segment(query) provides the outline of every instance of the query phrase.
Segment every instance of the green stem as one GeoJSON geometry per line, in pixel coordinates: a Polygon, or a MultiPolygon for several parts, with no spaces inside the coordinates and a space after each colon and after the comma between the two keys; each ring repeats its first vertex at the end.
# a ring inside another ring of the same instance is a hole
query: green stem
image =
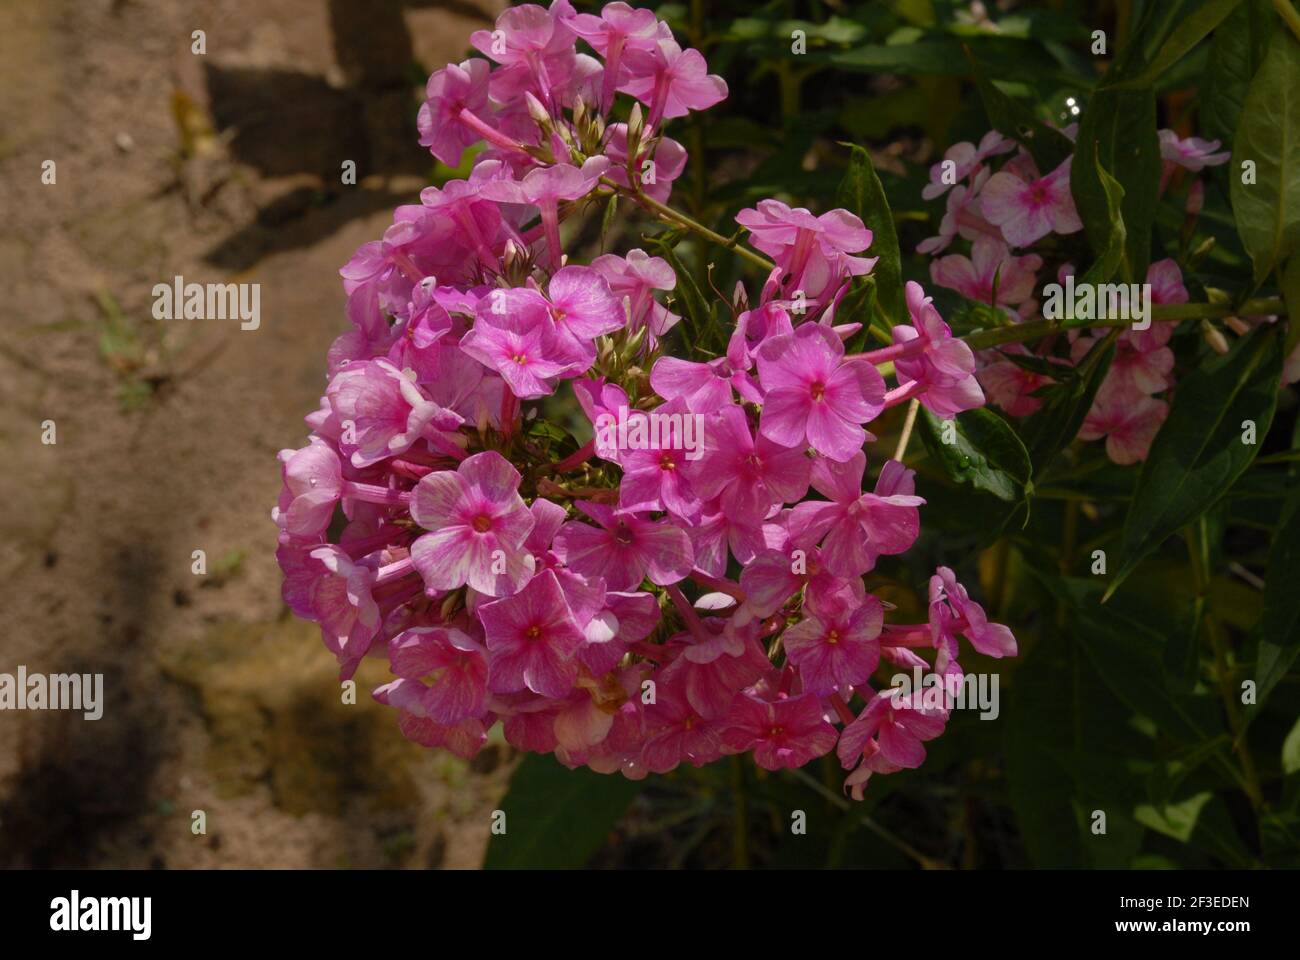
{"type": "MultiPolygon", "coordinates": [[[[1286,307],[1280,299],[1251,299],[1237,307],[1227,304],[1194,303],[1152,306],[1150,319],[1154,322],[1173,322],[1191,318],[1212,318],[1278,315],[1286,314],[1286,307]]],[[[974,351],[1004,344],[1022,342],[1039,338],[1068,329],[1056,321],[1041,319],[972,333],[962,338],[974,351]]],[[[1129,326],[1133,320],[1121,318],[1109,318],[1085,323],[1080,329],[1107,327],[1114,328],[1129,326]]]]}
{"type": "Polygon", "coordinates": [[[775,264],[749,248],[740,245],[737,239],[726,238],[705,226],[689,216],[650,197],[638,190],[626,187],[606,178],[602,177],[601,184],[608,186],[654,213],[661,219],[672,224],[684,227],[719,246],[733,251],[768,272],[775,268],[775,264]]]}
{"type": "Polygon", "coordinates": [[[914,398],[910,401],[900,433],[899,439],[892,459],[902,462],[913,430],[918,412],[919,404],[918,399],[914,398]]]}
{"type": "Polygon", "coordinates": [[[1214,674],[1233,738],[1233,747],[1240,761],[1243,786],[1257,815],[1264,803],[1258,772],[1247,742],[1239,703],[1236,697],[1229,665],[1227,640],[1220,623],[1210,604],[1210,582],[1208,528],[1206,519],[1203,514],[1195,523],[1184,529],[1196,597],[1196,624],[1203,620],[1214,657],[1214,674]]]}
{"type": "MultiPolygon", "coordinates": [[[[897,836],[870,817],[864,815],[857,821],[925,869],[947,869],[947,864],[926,855],[897,836]]],[[[813,777],[800,767],[790,771],[793,775],[817,792],[842,811],[849,813],[852,808],[852,803],[830,791],[813,777]]]]}
{"type": "Polygon", "coordinates": [[[1298,40],[1300,40],[1300,15],[1288,0],[1273,0],[1273,5],[1275,10],[1291,30],[1298,40]]]}
{"type": "Polygon", "coordinates": [[[1293,462],[1300,461],[1300,450],[1291,450],[1256,458],[1255,463],[1262,465],[1293,462]]]}

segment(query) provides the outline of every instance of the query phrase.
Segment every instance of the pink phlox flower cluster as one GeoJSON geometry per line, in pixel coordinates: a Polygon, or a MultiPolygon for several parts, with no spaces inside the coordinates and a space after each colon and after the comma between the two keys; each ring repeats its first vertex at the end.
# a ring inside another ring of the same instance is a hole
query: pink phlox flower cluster
{"type": "MultiPolygon", "coordinates": [[[[722,100],[727,87],[651,13],[614,2],[594,16],[560,3],[512,7],[471,40],[481,55],[435,72],[419,115],[420,142],[449,166],[474,153],[469,175],[423,191],[420,204],[399,207],[382,239],[362,246],[342,270],[350,327],[327,354],[328,381],[306,445],[280,453],[283,483],[275,510],[285,602],[316,625],[347,679],[370,657],[386,662],[392,679],[373,690],[410,741],[472,757],[495,728],[517,750],[553,753],[562,763],[635,778],[748,752],[766,769],[795,767],[837,750],[856,796],[869,774],[916,766],[948,717],[927,709],[883,711],[876,675],[883,665],[954,664],[960,636],[982,652],[1014,653],[1009,631],[989,622],[947,571],[927,624],[885,624],[891,607],[867,591],[864,576],[917,541],[922,505],[911,470],[889,459],[866,490],[868,427],[887,409],[916,398],[944,416],[982,404],[973,358],[915,283],[907,291],[910,319],[893,330],[897,386],[889,388],[870,355],[848,355],[844,343],[858,325],[834,323],[835,308],[853,281],[872,270],[871,233],[847,210],[815,214],[768,199],[736,217],[775,266],[755,303],[740,288],[725,354],[700,360],[663,355],[664,339],[681,320],[664,299],[678,284],[669,262],[638,249],[573,263],[562,248],[561,222],[616,192],[666,201],[687,157],[661,125],[722,100]],[[638,101],[629,123],[607,123],[620,95],[638,101]],[[565,400],[573,419],[550,412],[565,400]]],[[[1037,258],[1023,255],[1004,266],[1000,297],[1016,299],[1037,258]]],[[[970,280],[981,283],[1006,246],[978,249],[970,280]]],[[[1005,152],[1006,144],[989,141],[970,164],[1005,152]]]]}

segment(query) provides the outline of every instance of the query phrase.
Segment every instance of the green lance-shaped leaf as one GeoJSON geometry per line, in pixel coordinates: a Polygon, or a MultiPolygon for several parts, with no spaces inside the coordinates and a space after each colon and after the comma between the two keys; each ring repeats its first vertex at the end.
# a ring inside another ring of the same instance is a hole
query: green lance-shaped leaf
{"type": "Polygon", "coordinates": [[[1226,356],[1215,355],[1179,384],[1167,419],[1157,435],[1141,471],[1125,522],[1121,551],[1124,560],[1107,594],[1107,598],[1148,554],[1219,501],[1252,462],[1273,420],[1282,365],[1278,330],[1262,327],[1241,342],[1226,356]]]}
{"type": "Polygon", "coordinates": [[[644,785],[618,774],[602,775],[585,768],[569,770],[548,755],[528,754],[515,770],[509,788],[499,807],[505,816],[505,832],[490,836],[483,866],[487,868],[578,868],[586,865],[644,785]]]}
{"type": "Polygon", "coordinates": [[[1035,474],[1040,474],[1051,459],[1075,438],[1109,369],[1114,353],[1114,336],[1108,336],[1094,344],[1083,360],[1066,380],[1049,390],[1042,406],[1025,421],[1021,429],[1021,437],[1029,453],[1035,474]]]}
{"type": "Polygon", "coordinates": [[[978,87],[990,124],[1002,134],[1022,144],[1031,154],[1041,174],[1045,175],[1058,167],[1073,151],[1073,145],[1067,137],[1058,130],[1041,121],[1028,106],[1010,97],[986,76],[981,66],[967,50],[968,57],[975,72],[978,87]]]}
{"type": "Polygon", "coordinates": [[[900,250],[894,219],[882,185],[867,151],[858,145],[844,144],[852,150],[849,169],[839,188],[837,202],[861,219],[873,235],[872,244],[866,254],[879,258],[871,274],[875,282],[877,299],[893,324],[905,324],[908,315],[903,287],[900,250]]]}
{"type": "Polygon", "coordinates": [[[1300,344],[1300,247],[1291,253],[1279,276],[1279,283],[1287,312],[1287,330],[1282,351],[1284,357],[1290,357],[1292,353],[1300,344]]]}
{"type": "Polygon", "coordinates": [[[1276,531],[1270,550],[1264,597],[1264,608],[1256,628],[1259,644],[1256,673],[1257,704],[1261,705],[1300,653],[1300,591],[1295,588],[1296,572],[1300,567],[1300,486],[1291,492],[1283,509],[1281,525],[1276,531]]]}
{"type": "Polygon", "coordinates": [[[1155,721],[1163,733],[1184,744],[1203,743],[1222,732],[1219,707],[1214,697],[1184,694],[1170,681],[1163,668],[1163,654],[1169,640],[1169,629],[1140,597],[1124,595],[1108,606],[1099,605],[1100,584],[1092,579],[1066,578],[1052,582],[1045,577],[1038,578],[1070,604],[1072,629],[1100,678],[1130,709],[1155,721]]]}
{"type": "Polygon", "coordinates": [[[1078,133],[1075,160],[1071,168],[1071,190],[1090,245],[1099,258],[1104,257],[1112,238],[1113,226],[1106,183],[1102,179],[1101,170],[1109,171],[1123,190],[1121,209],[1126,232],[1124,279],[1128,282],[1143,282],[1150,257],[1151,235],[1157,209],[1162,165],[1156,125],[1156,101],[1152,89],[1122,90],[1102,87],[1086,102],[1078,133]],[[1097,162],[1078,162],[1093,156],[1097,162]]]}
{"type": "Polygon", "coordinates": [[[710,306],[693,274],[676,253],[675,244],[656,236],[650,241],[657,246],[662,256],[666,259],[676,275],[676,286],[674,292],[686,321],[691,345],[707,345],[713,342],[715,333],[721,338],[721,331],[712,331],[713,315],[710,306]]]}
{"type": "Polygon", "coordinates": [[[1027,498],[1032,489],[1032,467],[1025,446],[1007,421],[986,407],[960,413],[949,423],[922,407],[921,413],[921,437],[929,453],[955,481],[970,484],[1008,502],[1018,502],[1027,498]],[[952,439],[953,443],[944,443],[945,435],[952,439]]]}
{"type": "Polygon", "coordinates": [[[1300,249],[1300,43],[1288,30],[1278,27],[1274,32],[1264,61],[1252,80],[1243,105],[1229,173],[1230,195],[1238,232],[1254,266],[1254,283],[1261,284],[1279,263],[1300,249]]]}
{"type": "Polygon", "coordinates": [[[1205,77],[1200,90],[1200,118],[1206,134],[1231,145],[1235,137],[1248,88],[1266,53],[1268,33],[1277,26],[1269,0],[1246,0],[1214,31],[1207,60],[1205,77]]]}
{"type": "MultiPolygon", "coordinates": [[[[1122,213],[1124,189],[1100,162],[1095,154],[1093,159],[1098,177],[1102,186],[1106,204],[1106,216],[1110,223],[1108,239],[1094,262],[1084,274],[1080,281],[1080,285],[1094,285],[1106,283],[1113,277],[1124,259],[1127,240],[1127,232],[1122,213]]],[[[1085,326],[1090,322],[1086,319],[1074,318],[1063,321],[1062,326],[1067,328],[1085,326]]]]}
{"type": "Polygon", "coordinates": [[[1158,51],[1136,76],[1113,84],[1114,88],[1139,88],[1153,85],[1155,81],[1225,20],[1244,0],[1207,0],[1178,23],[1166,38],[1158,51]]]}
{"type": "Polygon", "coordinates": [[[1074,681],[1070,663],[1056,645],[1042,644],[1030,653],[1026,661],[1018,669],[1003,721],[1009,795],[1030,862],[1036,867],[1062,869],[1086,865],[1085,850],[1075,823],[1075,804],[1080,790],[1076,779],[1077,764],[1069,749],[1075,720],[1070,699],[1060,694],[1072,688],[1074,681]]]}

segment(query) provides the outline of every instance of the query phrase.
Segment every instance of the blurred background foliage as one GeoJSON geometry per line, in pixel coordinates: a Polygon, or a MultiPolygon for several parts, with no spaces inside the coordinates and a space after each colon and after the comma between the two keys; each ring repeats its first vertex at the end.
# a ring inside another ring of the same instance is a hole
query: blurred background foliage
{"type": "MultiPolygon", "coordinates": [[[[963,656],[966,670],[1001,674],[1001,715],[992,721],[958,710],[920,769],[872,779],[863,803],[847,801],[833,755],[791,773],[769,774],[741,758],[633,783],[528,755],[517,770],[501,809],[527,813],[489,843],[486,866],[753,866],[932,868],[1171,868],[1300,866],[1300,744],[1294,660],[1300,648],[1294,562],[1300,546],[1296,395],[1278,387],[1282,341],[1270,330],[1242,340],[1226,358],[1209,350],[1196,320],[1181,324],[1173,343],[1185,383],[1147,468],[1114,466],[1099,446],[1070,443],[1089,396],[1084,376],[1053,385],[1043,414],[1017,425],[1003,448],[989,444],[1005,427],[960,417],[963,455],[946,457],[925,417],[906,457],[925,499],[922,536],[913,549],[868,575],[868,588],[898,606],[898,622],[924,620],[927,579],[938,564],[951,565],[995,620],[1010,624],[1021,645],[1018,659],[996,662],[963,656]],[[1174,516],[1173,529],[1135,529],[1129,505],[1140,518],[1174,516]],[[1240,451],[1240,420],[1259,423],[1259,444],[1240,451]],[[1171,469],[1193,481],[1194,495],[1163,484],[1171,469]],[[1096,549],[1110,557],[1107,576],[1092,575],[1096,549]],[[806,814],[806,835],[791,831],[796,810],[806,814]],[[1254,704],[1241,703],[1244,681],[1255,682],[1254,704]]],[[[1157,125],[1234,144],[1246,91],[1271,35],[1286,28],[1265,0],[1116,0],[1112,2],[709,2],[659,5],[681,42],[699,48],[731,88],[728,100],[669,129],[692,157],[671,202],[724,235],[735,233],[734,213],[769,196],[819,212],[855,203],[878,239],[891,219],[898,236],[901,278],[922,282],[958,334],[989,325],[987,310],[931,283],[917,242],[935,232],[943,201],[921,201],[929,168],[954,141],[976,141],[992,126],[989,110],[1061,127],[1089,108],[1116,112],[1110,65],[1155,104],[1157,125]],[[1093,55],[1094,31],[1104,31],[1106,54],[1093,55]],[[791,52],[796,30],[806,36],[806,53],[791,52]]],[[[1277,284],[1255,279],[1229,203],[1230,164],[1208,172],[1205,206],[1194,233],[1185,230],[1181,196],[1168,196],[1152,211],[1150,253],[1180,260],[1193,303],[1278,294],[1277,284]]],[[[728,293],[739,278],[755,293],[760,279],[725,252],[670,232],[663,235],[704,293],[678,350],[720,342],[729,312],[709,289],[728,293]]],[[[654,244],[658,227],[616,217],[598,241],[607,249],[654,244]]],[[[890,318],[892,289],[864,289],[847,319],[890,318]]],[[[890,450],[902,416],[898,408],[873,428],[890,450]]],[[[1272,116],[1266,135],[1288,136],[1272,116]]],[[[679,285],[679,302],[701,299],[679,285]]]]}

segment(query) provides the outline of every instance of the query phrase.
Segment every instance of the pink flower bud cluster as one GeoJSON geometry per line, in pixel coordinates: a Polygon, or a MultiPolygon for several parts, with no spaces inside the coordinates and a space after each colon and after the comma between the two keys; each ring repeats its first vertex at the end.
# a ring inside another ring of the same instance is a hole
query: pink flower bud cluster
{"type": "Polygon", "coordinates": [[[890,606],[868,593],[863,580],[880,558],[909,550],[921,525],[912,472],[890,459],[865,493],[867,427],[888,407],[916,398],[943,410],[982,404],[973,358],[914,283],[907,292],[913,323],[895,329],[897,385],[890,389],[869,356],[846,356],[844,341],[858,326],[835,324],[835,310],[853,278],[869,271],[870,230],[843,209],[819,216],[769,200],[737,217],[776,265],[754,305],[738,290],[726,354],[700,363],[661,354],[664,336],[680,319],[660,298],[677,285],[669,263],[638,250],[575,264],[563,253],[559,223],[614,193],[665,200],[686,153],[661,132],[663,122],[722,100],[727,87],[651,13],[612,2],[598,18],[559,4],[510,8],[472,43],[485,55],[434,73],[419,120],[423,144],[450,165],[468,148],[482,148],[467,179],[424,191],[420,205],[400,207],[382,240],[363,246],[342,270],[352,328],[328,351],[329,380],[306,447],[282,452],[283,486],[275,512],[286,603],[316,624],[348,679],[365,656],[386,658],[394,679],[373,691],[412,741],[473,756],[499,721],[504,739],[519,750],[553,753],[565,764],[636,777],[749,751],[766,768],[796,767],[836,749],[855,795],[871,775],[917,766],[947,721],[947,709],[872,686],[881,664],[930,670],[958,672],[959,636],[988,656],[1014,655],[1011,631],[992,623],[945,567],[930,580],[928,623],[886,624],[890,606]],[[546,416],[542,404],[571,390],[583,444],[546,416]],[[607,122],[621,95],[638,101],[628,125],[607,122]]]}
{"type": "MultiPolygon", "coordinates": [[[[1076,268],[1063,260],[1052,237],[1074,234],[1083,229],[1070,189],[1071,156],[1053,171],[1040,172],[1028,151],[993,130],[977,144],[964,142],[953,145],[931,169],[930,180],[922,194],[924,199],[947,198],[938,234],[920,243],[918,252],[937,255],[929,266],[934,283],[1003,312],[1013,324],[1042,316],[1040,277],[1063,284],[1076,268]],[[940,255],[958,241],[965,241],[969,252],[940,255]]],[[[1172,324],[1152,323],[1144,329],[1126,329],[1117,337],[1115,357],[1077,437],[1086,441],[1105,439],[1107,456],[1118,465],[1142,461],[1169,410],[1167,401],[1156,396],[1173,387],[1172,324]]],[[[1051,343],[1043,343],[1035,353],[1019,344],[985,352],[979,359],[978,379],[990,400],[1012,416],[1032,415],[1043,403],[1037,392],[1051,379],[1021,357],[1065,365],[1077,363],[1107,330],[1099,328],[1085,336],[1072,331],[1068,356],[1053,354],[1051,343]]],[[[1158,131],[1162,157],[1161,193],[1183,170],[1193,175],[1184,203],[1190,229],[1200,211],[1204,188],[1194,174],[1229,160],[1228,152],[1218,152],[1219,142],[1195,138],[1181,139],[1170,129],[1158,131]]],[[[1151,304],[1177,304],[1189,299],[1178,264],[1170,258],[1151,264],[1144,282],[1150,285],[1151,304]]],[[[1076,131],[1073,124],[1061,131],[1073,140],[1076,131]]]]}

